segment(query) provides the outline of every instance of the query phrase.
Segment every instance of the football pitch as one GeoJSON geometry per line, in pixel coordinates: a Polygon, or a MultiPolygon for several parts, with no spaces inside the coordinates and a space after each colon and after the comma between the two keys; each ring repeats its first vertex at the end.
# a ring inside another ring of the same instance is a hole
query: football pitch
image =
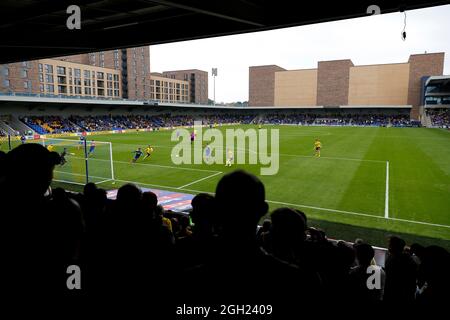
{"type": "MultiPolygon", "coordinates": [[[[115,181],[98,177],[99,186],[108,190],[116,189],[129,181],[144,187],[194,194],[202,192],[213,193],[218,181],[223,175],[236,169],[244,169],[260,177],[266,188],[266,196],[271,210],[281,206],[290,206],[304,211],[309,218],[386,231],[386,234],[398,232],[446,240],[450,240],[450,131],[438,129],[406,128],[264,126],[263,129],[279,129],[279,172],[274,175],[260,176],[260,165],[238,164],[228,167],[223,164],[175,165],[171,159],[171,152],[176,143],[171,141],[172,130],[88,136],[88,140],[112,142],[115,181]],[[154,149],[153,155],[145,160],[141,159],[131,165],[132,152],[138,147],[144,148],[150,144],[154,149]],[[313,148],[315,138],[320,138],[322,145],[321,158],[315,158],[313,148]]],[[[58,167],[54,178],[68,180],[67,175],[78,175],[82,184],[84,177],[76,169],[66,170],[84,156],[82,151],[73,146],[64,174],[58,167]]],[[[89,160],[90,172],[109,165],[109,158],[94,153],[89,160]]],[[[228,128],[257,129],[255,125],[247,126],[219,127],[223,131],[228,128]]]]}

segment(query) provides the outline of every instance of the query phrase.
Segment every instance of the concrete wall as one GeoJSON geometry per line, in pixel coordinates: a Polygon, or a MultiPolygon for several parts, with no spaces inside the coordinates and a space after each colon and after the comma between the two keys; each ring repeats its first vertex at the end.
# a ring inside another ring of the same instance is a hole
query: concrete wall
{"type": "Polygon", "coordinates": [[[275,87],[274,106],[315,106],[317,102],[317,69],[310,69],[308,70],[296,70],[275,72],[275,87]]]}
{"type": "Polygon", "coordinates": [[[350,67],[349,91],[348,105],[408,105],[409,64],[406,63],[402,64],[374,65],[350,67]]]}

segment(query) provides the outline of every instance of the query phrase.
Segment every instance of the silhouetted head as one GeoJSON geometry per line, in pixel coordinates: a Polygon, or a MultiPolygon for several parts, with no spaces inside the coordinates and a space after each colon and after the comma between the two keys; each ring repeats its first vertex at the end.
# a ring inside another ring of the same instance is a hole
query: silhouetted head
{"type": "Polygon", "coordinates": [[[389,239],[389,245],[388,247],[389,253],[396,255],[401,254],[403,251],[406,244],[404,240],[396,236],[391,236],[389,239]]]}
{"type": "Polygon", "coordinates": [[[415,243],[410,246],[410,250],[411,254],[415,255],[421,259],[422,259],[425,251],[425,247],[417,243],[415,243]]]}
{"type": "Polygon", "coordinates": [[[97,185],[95,183],[91,182],[90,182],[86,184],[83,189],[83,194],[88,197],[92,195],[97,189],[97,185]]]}
{"type": "Polygon", "coordinates": [[[305,228],[309,227],[308,226],[307,222],[308,222],[306,214],[302,211],[298,209],[292,209],[295,211],[303,217],[305,224],[305,228]]]}
{"type": "Polygon", "coordinates": [[[151,218],[155,218],[155,211],[158,204],[158,202],[157,195],[154,193],[150,191],[147,191],[142,194],[142,204],[143,208],[145,211],[149,211],[151,214],[151,218]]]}
{"type": "Polygon", "coordinates": [[[126,184],[119,188],[117,195],[117,199],[118,203],[125,205],[129,204],[135,206],[140,203],[142,196],[141,190],[135,185],[133,184],[126,184]]]}
{"type": "Polygon", "coordinates": [[[431,287],[438,286],[442,286],[448,294],[448,285],[450,285],[450,277],[448,273],[450,269],[450,253],[445,249],[441,247],[437,246],[430,246],[425,248],[424,253],[422,264],[422,268],[427,282],[431,287]]]}
{"type": "Polygon", "coordinates": [[[10,187],[15,188],[26,188],[27,194],[31,196],[42,196],[47,190],[53,178],[53,172],[55,165],[60,164],[60,157],[58,153],[48,151],[43,145],[31,143],[21,145],[10,151],[5,157],[3,162],[5,167],[4,176],[10,187]]]}
{"type": "Polygon", "coordinates": [[[353,246],[351,246],[344,241],[339,241],[336,245],[337,250],[336,251],[335,263],[335,267],[339,268],[342,270],[349,270],[350,267],[354,264],[355,258],[355,252],[353,246]]]}
{"type": "Polygon", "coordinates": [[[268,212],[268,206],[265,200],[265,188],[261,181],[255,176],[241,170],[237,170],[224,176],[219,182],[216,188],[216,199],[218,214],[218,223],[225,235],[237,239],[241,237],[250,238],[256,236],[256,230],[257,224],[261,217],[268,212]]]}
{"type": "Polygon", "coordinates": [[[262,226],[262,230],[263,232],[267,232],[270,231],[272,224],[271,220],[267,219],[266,218],[263,222],[262,226]]]}
{"type": "Polygon", "coordinates": [[[374,258],[375,252],[371,245],[365,243],[355,244],[354,246],[356,257],[360,265],[365,266],[369,266],[373,258],[374,258]]]}
{"type": "Polygon", "coordinates": [[[200,193],[193,198],[191,202],[192,207],[192,211],[190,214],[192,221],[195,225],[212,225],[214,220],[214,216],[216,209],[216,204],[215,199],[212,195],[205,193],[200,193]]]}
{"type": "Polygon", "coordinates": [[[274,211],[271,215],[272,224],[271,231],[274,241],[277,242],[281,241],[282,242],[297,244],[303,242],[306,238],[306,224],[304,219],[302,215],[295,210],[288,208],[279,208],[274,211]]]}

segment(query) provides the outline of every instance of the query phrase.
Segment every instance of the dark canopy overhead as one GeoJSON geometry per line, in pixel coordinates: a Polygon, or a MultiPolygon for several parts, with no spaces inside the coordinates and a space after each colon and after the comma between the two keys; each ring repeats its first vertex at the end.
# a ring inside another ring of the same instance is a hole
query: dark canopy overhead
{"type": "Polygon", "coordinates": [[[414,9],[444,4],[450,1],[398,1],[394,0],[384,1],[362,0],[357,3],[341,1],[259,0],[99,0],[95,1],[81,0],[0,0],[0,63],[11,62],[109,49],[162,43],[286,27],[365,16],[368,5],[377,4],[383,13],[414,9]],[[81,8],[81,30],[69,30],[66,26],[66,21],[69,15],[66,11],[67,7],[74,4],[81,8]]]}

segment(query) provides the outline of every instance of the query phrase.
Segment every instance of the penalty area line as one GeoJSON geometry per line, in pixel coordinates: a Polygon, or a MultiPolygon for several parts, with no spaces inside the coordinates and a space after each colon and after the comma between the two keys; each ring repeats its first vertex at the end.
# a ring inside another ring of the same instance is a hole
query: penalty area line
{"type": "Polygon", "coordinates": [[[321,211],[325,211],[345,214],[350,215],[361,216],[378,219],[395,221],[429,226],[445,228],[450,228],[450,226],[446,225],[417,221],[410,220],[398,218],[386,218],[383,216],[370,214],[362,213],[332,209],[317,207],[298,204],[288,203],[276,201],[266,200],[267,202],[271,203],[284,205],[289,206],[299,207],[311,209],[321,211]]]}
{"type": "Polygon", "coordinates": [[[178,189],[182,189],[184,188],[192,185],[198,183],[207,179],[209,179],[223,173],[224,172],[218,172],[216,173],[215,173],[211,175],[209,175],[205,177],[194,181],[179,187],[178,188],[178,189]]]}
{"type": "MultiPolygon", "coordinates": [[[[288,206],[298,207],[321,211],[331,212],[350,215],[367,217],[370,218],[385,220],[389,220],[406,223],[416,224],[450,229],[450,226],[448,225],[437,224],[419,221],[414,221],[405,219],[395,218],[386,218],[383,216],[371,214],[340,210],[312,206],[290,203],[283,202],[271,200],[265,200],[270,203],[283,205],[288,206]]],[[[158,185],[134,181],[130,181],[124,180],[116,179],[114,180],[118,182],[129,183],[134,183],[138,185],[154,187],[169,189],[174,190],[180,190],[189,192],[200,193],[206,193],[214,195],[214,192],[206,191],[184,188],[158,185]]]]}

